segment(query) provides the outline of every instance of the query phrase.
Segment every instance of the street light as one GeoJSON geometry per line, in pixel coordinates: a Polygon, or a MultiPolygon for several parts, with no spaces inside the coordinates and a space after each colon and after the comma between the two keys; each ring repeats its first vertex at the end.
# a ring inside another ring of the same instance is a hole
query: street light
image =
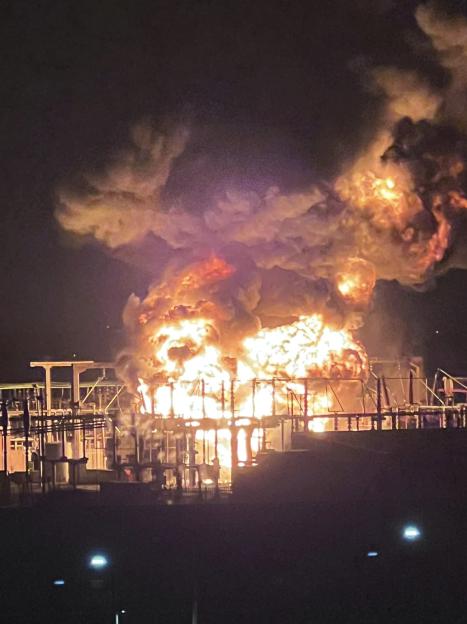
{"type": "MultiPolygon", "coordinates": [[[[126,610],[116,610],[115,605],[116,601],[115,584],[114,570],[109,557],[104,553],[98,552],[91,555],[88,563],[90,568],[96,572],[102,572],[108,568],[110,568],[110,584],[111,606],[115,624],[120,624],[120,615],[126,614],[126,610]]],[[[104,584],[102,579],[98,582],[104,584]]]]}
{"type": "Polygon", "coordinates": [[[60,578],[61,579],[57,579],[53,580],[53,585],[56,586],[64,586],[65,584],[65,580],[60,578]]]}
{"type": "Polygon", "coordinates": [[[89,560],[89,565],[93,570],[99,571],[105,569],[109,564],[109,560],[106,555],[100,553],[96,553],[91,556],[89,560]]]}
{"type": "Polygon", "coordinates": [[[417,541],[421,536],[422,535],[420,529],[415,525],[409,524],[411,525],[406,525],[403,530],[402,536],[404,540],[411,542],[417,541]]]}

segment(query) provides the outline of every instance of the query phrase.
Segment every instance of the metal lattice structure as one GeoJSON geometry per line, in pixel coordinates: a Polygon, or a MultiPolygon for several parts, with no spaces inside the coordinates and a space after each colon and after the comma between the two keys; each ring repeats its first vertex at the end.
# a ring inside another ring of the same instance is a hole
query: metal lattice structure
{"type": "MultiPolygon", "coordinates": [[[[422,362],[417,358],[405,362],[373,360],[368,379],[309,378],[305,379],[253,379],[248,382],[249,404],[241,401],[246,384],[234,379],[215,388],[218,411],[213,418],[206,405],[207,397],[213,399],[213,389],[202,379],[191,382],[188,395],[194,399],[188,404],[178,405],[174,397],[168,414],[157,413],[154,404],[143,406],[143,398],[130,395],[116,375],[112,364],[92,361],[34,362],[30,365],[44,370],[44,381],[18,384],[0,384],[3,471],[19,482],[32,483],[44,490],[68,484],[73,487],[117,479],[155,481],[162,487],[189,487],[230,482],[236,470],[254,465],[265,452],[289,450],[292,433],[312,431],[352,431],[425,428],[467,428],[467,378],[455,377],[442,370],[437,371],[432,383],[424,376],[422,362]],[[72,375],[70,380],[52,380],[55,369],[64,369],[72,375]],[[318,394],[325,399],[326,408],[315,400],[318,394]],[[260,407],[256,401],[257,396],[263,397],[260,407]]],[[[159,384],[169,395],[176,391],[173,383],[159,384]]]]}

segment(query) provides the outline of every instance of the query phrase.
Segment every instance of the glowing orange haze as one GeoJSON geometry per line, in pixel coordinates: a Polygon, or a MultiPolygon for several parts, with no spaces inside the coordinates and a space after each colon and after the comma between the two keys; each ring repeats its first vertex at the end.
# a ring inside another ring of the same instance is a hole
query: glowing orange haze
{"type": "MultiPolygon", "coordinates": [[[[325,323],[322,315],[311,312],[286,325],[261,329],[252,335],[246,335],[235,347],[235,353],[225,352],[220,339],[218,322],[227,320],[216,298],[208,295],[235,273],[235,268],[215,255],[192,266],[170,283],[161,284],[154,301],[167,299],[172,304],[160,316],[152,301],[138,320],[150,346],[151,378],[140,377],[138,390],[141,398],[141,412],[164,418],[184,418],[196,428],[203,419],[216,419],[218,454],[222,466],[231,466],[229,425],[233,417],[238,427],[238,456],[241,461],[246,453],[246,430],[241,426],[255,425],[258,419],[287,412],[288,393],[304,397],[306,379],[365,379],[368,373],[368,362],[365,350],[348,329],[335,329],[325,323]],[[235,389],[235,406],[229,403],[230,390],[235,389]],[[286,382],[274,385],[271,380],[286,382]]],[[[431,237],[420,242],[415,238],[410,225],[411,219],[423,208],[420,198],[412,191],[409,173],[395,166],[385,166],[385,176],[380,176],[370,170],[365,173],[355,171],[337,181],[336,189],[343,199],[355,208],[368,213],[377,228],[390,231],[395,230],[410,247],[416,273],[427,270],[442,257],[449,241],[450,227],[441,209],[434,206],[433,213],[438,227],[431,237]]],[[[376,279],[375,267],[367,258],[351,257],[334,273],[335,296],[350,310],[365,310],[370,302],[376,279]]],[[[327,419],[323,417],[337,408],[324,391],[307,386],[308,415],[324,416],[310,422],[315,431],[324,431],[327,419]]],[[[261,449],[263,429],[255,428],[252,435],[251,446],[254,453],[261,449]]],[[[198,442],[212,439],[215,431],[204,424],[204,430],[198,429],[195,437],[198,442]]]]}

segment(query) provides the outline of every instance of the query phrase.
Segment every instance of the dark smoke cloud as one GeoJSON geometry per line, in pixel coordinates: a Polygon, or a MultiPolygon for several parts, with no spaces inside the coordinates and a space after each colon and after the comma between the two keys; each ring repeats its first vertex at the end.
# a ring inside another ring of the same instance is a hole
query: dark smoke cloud
{"type": "Polygon", "coordinates": [[[154,254],[166,267],[150,289],[144,302],[132,296],[125,311],[125,322],[139,351],[149,347],[139,343],[138,320],[143,314],[156,324],[173,309],[194,311],[210,301],[217,311],[217,338],[229,348],[243,336],[265,325],[287,323],[302,314],[320,312],[334,325],[356,328],[362,321],[362,307],[344,298],[337,288],[339,276],[351,266],[361,266],[377,279],[396,280],[405,285],[417,286],[431,279],[439,266],[445,269],[451,262],[461,262],[456,252],[449,251],[465,221],[465,140],[462,133],[466,116],[458,105],[466,91],[467,21],[462,17],[447,17],[431,4],[419,6],[415,16],[420,29],[429,37],[441,66],[451,78],[444,90],[416,72],[390,67],[367,68],[365,74],[382,101],[370,126],[376,130],[364,150],[342,165],[338,179],[325,181],[311,177],[283,190],[275,183],[263,184],[251,163],[251,181],[231,178],[220,153],[213,155],[205,151],[195,128],[175,127],[159,130],[145,123],[132,130],[130,147],[101,174],[85,175],[85,188],[76,193],[66,189],[59,193],[58,221],[64,229],[76,235],[92,237],[124,258],[130,248],[139,250],[143,240],[161,241],[161,255],[154,254]],[[219,255],[237,270],[220,284],[201,285],[192,291],[178,290],[175,286],[189,267],[213,254],[219,255]],[[216,172],[210,180],[209,168],[216,172]]]}

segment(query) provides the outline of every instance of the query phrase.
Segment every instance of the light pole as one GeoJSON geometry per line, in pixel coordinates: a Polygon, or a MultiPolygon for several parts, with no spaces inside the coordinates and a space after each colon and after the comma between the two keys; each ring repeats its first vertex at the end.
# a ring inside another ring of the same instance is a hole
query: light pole
{"type": "Polygon", "coordinates": [[[125,615],[126,610],[117,608],[115,586],[115,571],[111,560],[108,555],[103,552],[95,552],[89,556],[88,563],[89,568],[98,573],[103,572],[107,569],[109,569],[111,600],[111,611],[113,620],[113,624],[120,624],[121,620],[121,616],[125,615]]]}
{"type": "MultiPolygon", "coordinates": [[[[88,561],[88,567],[94,572],[98,574],[109,571],[108,578],[110,578],[110,608],[112,616],[112,622],[118,624],[120,619],[115,604],[115,594],[114,571],[111,560],[107,554],[101,551],[90,554],[88,561]]],[[[98,583],[97,587],[105,586],[104,579],[98,577],[97,582],[98,583]]]]}

